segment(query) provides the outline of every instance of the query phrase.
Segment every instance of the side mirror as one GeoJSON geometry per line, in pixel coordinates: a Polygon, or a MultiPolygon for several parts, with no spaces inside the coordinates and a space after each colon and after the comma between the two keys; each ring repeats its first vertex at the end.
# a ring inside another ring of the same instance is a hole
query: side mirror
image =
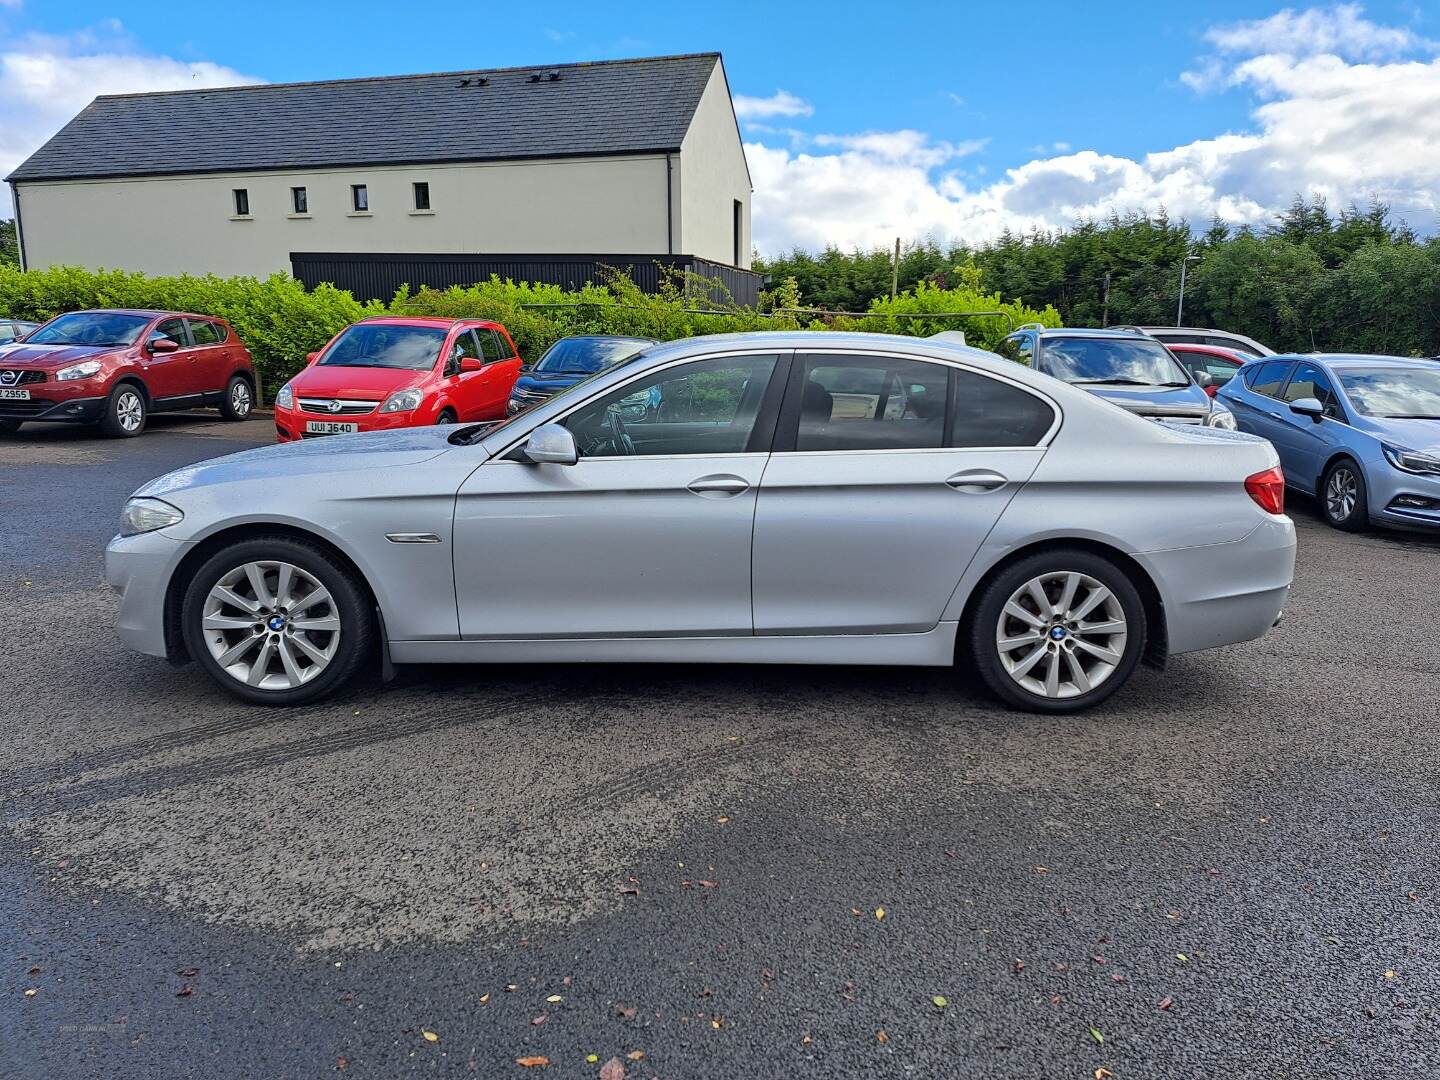
{"type": "Polygon", "coordinates": [[[463,357],[460,359],[459,370],[461,373],[474,372],[482,370],[484,366],[483,361],[478,358],[472,357],[463,357]]]}
{"type": "Polygon", "coordinates": [[[1319,400],[1313,397],[1304,397],[1290,403],[1290,410],[1299,415],[1310,417],[1314,423],[1318,423],[1324,418],[1324,408],[1319,400]]]}
{"type": "Polygon", "coordinates": [[[315,364],[320,356],[320,352],[311,352],[306,355],[306,362],[307,366],[315,364]]]}
{"type": "Polygon", "coordinates": [[[153,338],[148,344],[148,351],[152,354],[161,354],[172,353],[178,350],[180,346],[175,340],[167,337],[153,338]]]}
{"type": "Polygon", "coordinates": [[[540,464],[575,465],[578,461],[578,449],[573,434],[563,426],[551,423],[541,425],[532,431],[523,447],[524,455],[530,462],[540,464]]]}
{"type": "Polygon", "coordinates": [[[1195,372],[1195,377],[1198,384],[1201,388],[1206,388],[1212,386],[1215,380],[1213,376],[1207,371],[1195,372]]]}

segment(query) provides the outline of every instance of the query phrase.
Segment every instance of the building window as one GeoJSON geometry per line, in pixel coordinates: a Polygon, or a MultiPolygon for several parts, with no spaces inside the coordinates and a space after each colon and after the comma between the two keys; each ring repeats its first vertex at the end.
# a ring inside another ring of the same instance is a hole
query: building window
{"type": "Polygon", "coordinates": [[[352,211],[358,213],[369,212],[368,199],[368,190],[366,185],[362,184],[351,185],[352,199],[352,211]]]}
{"type": "Polygon", "coordinates": [[[292,202],[292,212],[296,214],[304,214],[308,213],[308,204],[307,189],[303,186],[291,188],[292,202]]]}
{"type": "Polygon", "coordinates": [[[742,265],[742,259],[744,239],[744,212],[743,203],[739,200],[733,200],[733,256],[732,265],[738,267],[742,265]]]}
{"type": "Polygon", "coordinates": [[[248,189],[233,189],[232,193],[234,206],[234,212],[235,216],[245,217],[250,215],[250,211],[248,193],[248,189]]]}
{"type": "Polygon", "coordinates": [[[413,185],[414,209],[418,211],[427,211],[431,209],[430,194],[428,182],[415,182],[413,185]]]}

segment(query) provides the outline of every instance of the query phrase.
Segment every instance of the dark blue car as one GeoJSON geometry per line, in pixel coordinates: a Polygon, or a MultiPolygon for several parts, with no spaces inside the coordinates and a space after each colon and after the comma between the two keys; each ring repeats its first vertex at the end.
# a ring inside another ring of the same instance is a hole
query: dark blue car
{"type": "Polygon", "coordinates": [[[1209,397],[1195,375],[1158,341],[1137,331],[1086,329],[1052,329],[1029,323],[1004,340],[1002,353],[1043,373],[1084,388],[1139,415],[1166,422],[1235,429],[1235,420],[1227,406],[1209,397]]]}
{"type": "Polygon", "coordinates": [[[507,409],[510,416],[519,413],[595,374],[643,351],[658,342],[650,338],[596,335],[565,337],[555,342],[533,366],[523,370],[513,387],[507,409]]]}

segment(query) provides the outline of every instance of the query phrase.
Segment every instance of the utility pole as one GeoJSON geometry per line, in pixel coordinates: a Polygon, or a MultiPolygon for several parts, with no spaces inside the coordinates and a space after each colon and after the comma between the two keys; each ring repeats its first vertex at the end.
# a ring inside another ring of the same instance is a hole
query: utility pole
{"type": "Polygon", "coordinates": [[[892,265],[892,276],[891,299],[896,298],[898,291],[898,271],[900,258],[901,238],[897,236],[894,249],[894,257],[892,265]]]}
{"type": "Polygon", "coordinates": [[[1200,261],[1200,256],[1188,253],[1182,260],[1179,295],[1175,325],[1179,328],[1182,324],[1184,297],[1186,284],[1188,264],[1193,261],[1200,261]]]}
{"type": "Polygon", "coordinates": [[[1103,276],[1103,297],[1102,328],[1109,325],[1108,313],[1109,307],[1109,298],[1111,279],[1111,273],[1108,269],[1103,276]]]}

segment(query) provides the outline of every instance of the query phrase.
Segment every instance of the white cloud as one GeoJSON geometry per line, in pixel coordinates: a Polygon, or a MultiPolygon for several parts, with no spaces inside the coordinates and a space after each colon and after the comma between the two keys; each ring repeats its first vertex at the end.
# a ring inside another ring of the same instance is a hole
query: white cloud
{"type": "MultiPolygon", "coordinates": [[[[118,22],[112,21],[69,36],[33,35],[16,38],[0,51],[0,178],[8,174],[99,94],[188,89],[247,84],[263,81],[232,69],[208,62],[183,61],[138,50],[118,22]]],[[[9,186],[0,188],[0,217],[10,216],[9,186]]]]}
{"type": "MultiPolygon", "coordinates": [[[[755,230],[758,249],[771,253],[798,246],[887,244],[896,236],[979,243],[1003,231],[1065,227],[1079,218],[1158,209],[1202,223],[1215,214],[1233,224],[1261,224],[1287,205],[1297,192],[1324,196],[1336,207],[1377,197],[1398,207],[1440,207],[1434,147],[1440,146],[1440,59],[1437,47],[1409,33],[1369,23],[1356,6],[1282,13],[1267,20],[1217,28],[1208,38],[1225,55],[1211,60],[1217,78],[1254,96],[1250,130],[1223,134],[1132,158],[1052,142],[1051,152],[985,181],[981,165],[960,172],[957,152],[915,131],[822,136],[781,149],[754,138],[747,145],[755,186],[755,230]],[[1335,45],[1335,52],[1300,45],[1314,41],[1335,45]],[[1426,50],[1431,56],[1407,59],[1399,52],[1426,50]],[[1390,59],[1356,60],[1381,52],[1390,59]]],[[[1422,230],[1435,227],[1434,216],[1414,221],[1422,230]]]]}
{"type": "Polygon", "coordinates": [[[814,111],[813,106],[803,99],[780,88],[770,97],[763,98],[744,95],[735,95],[733,99],[736,114],[740,119],[806,116],[811,116],[814,111]]]}

